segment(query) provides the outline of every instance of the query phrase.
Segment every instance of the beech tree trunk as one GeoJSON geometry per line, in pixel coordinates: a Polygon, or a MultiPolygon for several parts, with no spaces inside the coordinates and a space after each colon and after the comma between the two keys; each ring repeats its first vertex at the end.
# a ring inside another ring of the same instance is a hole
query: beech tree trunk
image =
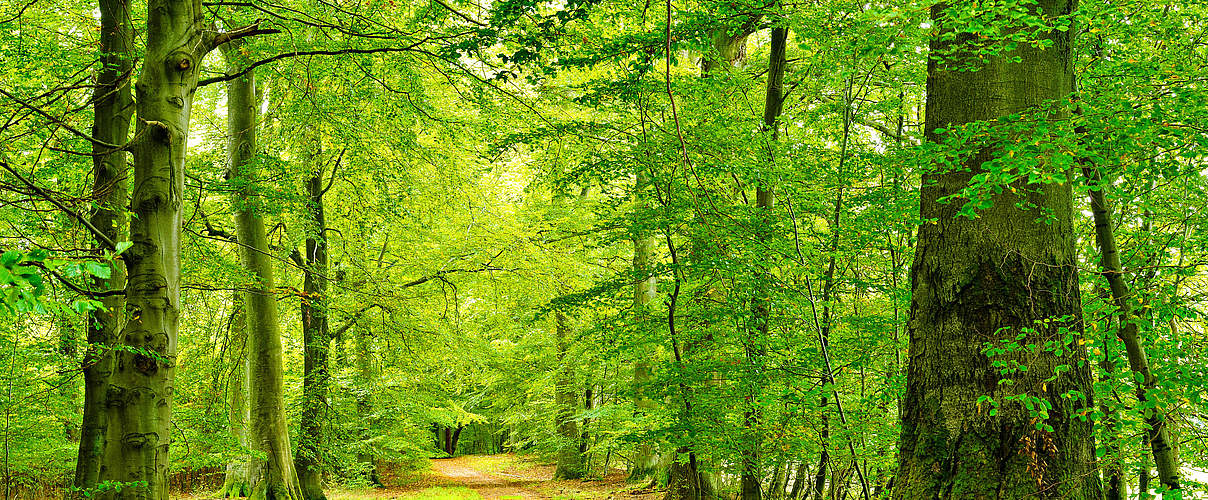
{"type": "Polygon", "coordinates": [[[328,321],[327,270],[327,242],[323,198],[322,168],[318,171],[306,181],[314,232],[306,241],[304,284],[305,295],[301,301],[301,310],[304,344],[303,410],[301,416],[299,442],[296,452],[295,463],[303,495],[306,500],[326,500],[322,487],[322,479],[324,428],[328,406],[327,400],[330,375],[328,361],[328,352],[331,341],[328,321]]]}
{"type": "MultiPolygon", "coordinates": [[[[753,376],[747,385],[750,391],[747,395],[741,469],[741,500],[759,500],[763,497],[761,481],[762,475],[761,451],[762,439],[759,427],[762,416],[761,398],[765,381],[764,359],[767,354],[766,344],[768,335],[771,304],[770,283],[772,276],[765,266],[757,264],[756,289],[752,295],[751,314],[752,318],[745,343],[747,362],[753,369],[753,376]]],[[[768,171],[774,171],[776,145],[778,138],[778,121],[782,108],[783,79],[786,63],[786,50],[787,28],[777,27],[772,29],[768,76],[765,94],[765,108],[763,118],[763,129],[768,135],[768,171]]],[[[766,219],[754,227],[762,228],[755,235],[760,245],[768,239],[771,225],[770,214],[774,204],[774,184],[766,181],[756,186],[756,215],[766,219]]]]}
{"type": "MultiPolygon", "coordinates": [[[[249,497],[253,499],[282,500],[300,500],[302,496],[293,464],[283,398],[282,348],[273,276],[273,268],[260,205],[256,194],[258,179],[256,132],[258,124],[258,101],[256,97],[254,72],[250,72],[229,81],[227,87],[228,165],[230,178],[240,189],[233,198],[241,260],[244,266],[255,278],[244,298],[246,310],[248,345],[248,403],[249,407],[248,440],[250,447],[265,456],[252,459],[249,466],[249,497]]],[[[225,52],[231,73],[237,73],[245,68],[236,44],[230,44],[225,52]]]]}
{"type": "MultiPolygon", "coordinates": [[[[939,201],[963,189],[995,152],[989,149],[978,152],[963,168],[924,175],[918,245],[911,275],[912,287],[909,356],[899,452],[899,469],[892,493],[894,499],[942,498],[959,499],[1004,498],[1101,499],[1102,495],[1091,423],[1077,418],[1078,411],[1094,407],[1086,348],[1075,341],[1065,346],[1062,358],[1044,350],[1006,353],[995,360],[1013,360],[1028,366],[1028,371],[1009,375],[1014,384],[998,384],[1004,377],[983,352],[984,345],[1023,336],[1020,345],[1065,341],[1064,328],[1075,331],[1081,328],[1081,308],[1072,220],[1072,193],[1069,184],[1025,185],[1021,180],[994,198],[992,207],[978,212],[973,220],[956,215],[962,204],[939,201]],[[1047,419],[1040,419],[1007,396],[1026,397],[1034,405],[1051,405],[1047,419]],[[1050,223],[1037,222],[1038,211],[1017,209],[1017,203],[1038,207],[1053,218],[1050,223]],[[988,395],[1000,404],[994,417],[977,399],[988,395]],[[1087,399],[1062,397],[1073,389],[1081,392],[1087,399]],[[1050,381],[1058,364],[1071,368],[1050,381]],[[1052,427],[1052,432],[1037,429],[1044,424],[1052,427]]],[[[956,71],[931,57],[927,79],[926,138],[932,142],[942,139],[935,130],[1034,110],[1043,102],[1065,98],[1072,87],[1071,30],[1038,35],[1054,42],[1047,50],[1023,43],[1015,50],[985,58],[978,71],[956,71]]],[[[962,63],[979,59],[959,42],[974,38],[944,19],[945,4],[933,6],[931,19],[943,33],[957,32],[956,42],[934,38],[930,45],[933,56],[951,48],[962,63]]],[[[1035,8],[1051,18],[1073,13],[1074,0],[1041,0],[1035,8]]],[[[1069,113],[1055,109],[1051,119],[1065,119],[1069,113]]]]}
{"type": "Polygon", "coordinates": [[[123,254],[128,274],[126,321],[118,342],[124,348],[114,353],[114,367],[106,394],[108,413],[104,466],[100,479],[124,483],[146,483],[124,488],[113,496],[122,499],[166,499],[169,450],[171,442],[171,412],[180,301],[180,238],[183,173],[191,105],[203,57],[224,39],[204,24],[201,0],[148,0],[146,43],[141,72],[135,86],[137,126],[133,147],[134,165],[130,236],[133,246],[123,254]]]}
{"type": "MultiPolygon", "coordinates": [[[[673,464],[669,467],[668,482],[668,490],[665,496],[665,500],[700,500],[716,497],[716,489],[711,475],[703,471],[695,452],[690,446],[681,446],[669,457],[673,464]]],[[[704,54],[701,61],[701,77],[707,78],[744,65],[746,60],[746,42],[752,31],[754,20],[750,20],[742,27],[736,30],[721,28],[713,31],[711,35],[714,52],[704,54]]],[[[693,241],[690,259],[706,260],[700,254],[711,250],[704,241],[693,241]]],[[[692,350],[690,345],[684,345],[681,358],[692,350]]],[[[723,292],[714,289],[712,298],[716,301],[723,292]]],[[[691,407],[691,401],[684,401],[686,407],[691,407]]],[[[687,399],[687,391],[683,391],[683,396],[687,399]]],[[[675,316],[673,309],[669,316],[675,316]]],[[[687,419],[687,411],[683,416],[687,419]]],[[[676,361],[682,363],[683,359],[676,361]]]]}
{"type": "MultiPolygon", "coordinates": [[[[657,277],[651,274],[653,241],[652,237],[643,234],[633,238],[634,253],[632,266],[635,278],[633,303],[638,322],[643,332],[648,331],[652,319],[647,308],[657,292],[657,277]]],[[[635,409],[639,416],[644,416],[656,408],[656,402],[645,394],[646,388],[651,382],[652,371],[650,361],[647,356],[639,355],[639,359],[634,363],[634,401],[635,409]]],[[[630,480],[639,480],[654,479],[657,475],[660,459],[657,443],[643,442],[636,446],[632,467],[629,473],[630,480]]],[[[634,201],[640,206],[645,206],[644,192],[648,182],[644,173],[639,172],[635,181],[634,201]]]]}
{"type": "MultiPolygon", "coordinates": [[[[102,299],[106,311],[92,311],[86,323],[86,339],[88,347],[83,360],[84,396],[79,446],[73,485],[81,493],[95,488],[101,476],[107,438],[108,417],[106,399],[114,359],[112,353],[100,346],[113,343],[122,327],[125,297],[117,295],[102,299]]],[[[133,28],[127,0],[100,0],[98,4],[101,24],[100,45],[101,59],[93,98],[94,116],[92,135],[95,140],[114,145],[124,145],[128,139],[134,104],[131,92],[133,64],[133,28]]],[[[126,221],[128,156],[125,151],[113,152],[107,147],[93,143],[92,197],[96,207],[88,221],[112,242],[124,241],[126,221]]],[[[95,280],[92,286],[105,290],[119,290],[126,286],[126,272],[120,259],[114,264],[109,280],[95,280]]],[[[109,242],[98,241],[93,245],[97,253],[109,248],[109,242]]]]}
{"type": "MultiPolygon", "coordinates": [[[[236,292],[230,324],[230,336],[228,349],[231,354],[229,360],[230,369],[228,387],[229,410],[228,429],[230,434],[240,446],[248,447],[247,432],[248,412],[246,388],[249,384],[247,366],[247,323],[241,292],[236,292]]],[[[219,498],[236,498],[248,496],[250,492],[248,485],[248,474],[249,460],[245,455],[228,463],[223,484],[218,494],[219,498]]]]}
{"type": "Polygon", "coordinates": [[[568,355],[571,341],[571,328],[568,317],[561,311],[557,311],[555,315],[557,352],[559,365],[555,391],[556,407],[555,425],[557,432],[557,448],[555,478],[564,479],[578,479],[585,475],[584,458],[578,448],[580,436],[577,422],[574,418],[578,408],[578,391],[576,390],[574,372],[569,363],[568,355]]]}
{"type": "Polygon", "coordinates": [[[361,420],[360,437],[362,442],[356,458],[365,471],[367,481],[374,485],[381,486],[381,481],[377,472],[375,456],[367,443],[373,436],[372,432],[373,422],[370,417],[373,413],[374,402],[373,396],[377,382],[376,372],[373,368],[372,350],[369,333],[366,328],[356,326],[354,340],[355,344],[356,364],[360,386],[360,390],[356,394],[356,406],[361,420]]]}

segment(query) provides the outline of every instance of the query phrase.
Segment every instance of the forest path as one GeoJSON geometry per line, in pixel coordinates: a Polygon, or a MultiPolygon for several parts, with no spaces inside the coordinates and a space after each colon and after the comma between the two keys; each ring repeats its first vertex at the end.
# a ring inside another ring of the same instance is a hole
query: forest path
{"type": "Polygon", "coordinates": [[[553,479],[554,466],[513,454],[473,455],[431,460],[429,470],[411,472],[389,471],[383,478],[388,488],[350,490],[335,488],[328,493],[328,500],[480,500],[532,500],[553,498],[583,500],[661,500],[662,492],[647,490],[627,482],[625,471],[613,468],[606,477],[587,480],[567,480],[553,479]]]}
{"type": "Polygon", "coordinates": [[[445,459],[435,459],[431,461],[431,473],[448,486],[461,486],[474,490],[486,500],[537,499],[551,498],[549,496],[527,487],[550,481],[553,475],[539,468],[527,471],[523,474],[518,474],[503,472],[487,472],[474,467],[480,462],[469,455],[445,459]]]}

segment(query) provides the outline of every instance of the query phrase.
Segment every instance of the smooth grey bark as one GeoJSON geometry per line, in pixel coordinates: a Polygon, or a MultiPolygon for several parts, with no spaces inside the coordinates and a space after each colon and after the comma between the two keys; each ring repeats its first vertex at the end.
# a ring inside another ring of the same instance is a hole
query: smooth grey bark
{"type": "MultiPolygon", "coordinates": [[[[1131,371],[1140,376],[1141,381],[1135,386],[1139,404],[1143,407],[1152,399],[1151,394],[1158,382],[1150,368],[1147,353],[1141,342],[1138,325],[1139,320],[1133,311],[1131,291],[1125,279],[1114,231],[1110,208],[1105,192],[1111,185],[1105,182],[1099,169],[1088,160],[1083,159],[1083,174],[1087,178],[1096,240],[1100,253],[1099,265],[1109,285],[1112,302],[1117,307],[1118,321],[1117,336],[1125,344],[1126,355],[1131,371]]],[[[1166,414],[1163,409],[1156,407],[1143,410],[1144,419],[1148,428],[1148,443],[1160,481],[1168,490],[1180,490],[1181,484],[1176,444],[1169,436],[1166,414]]],[[[1120,475],[1116,474],[1113,486],[1118,492],[1120,475]]]]}
{"type": "Polygon", "coordinates": [[[114,352],[114,367],[106,392],[107,426],[104,464],[100,479],[130,484],[112,496],[121,499],[167,499],[168,458],[171,441],[171,412],[180,301],[180,234],[185,155],[191,106],[203,57],[215,47],[231,39],[231,35],[219,33],[204,26],[201,0],[148,0],[146,42],[141,71],[135,85],[137,126],[131,149],[135,160],[130,207],[134,215],[129,228],[132,247],[123,254],[129,274],[125,310],[127,319],[117,342],[123,349],[114,352]]]}
{"type": "MultiPolygon", "coordinates": [[[[81,493],[95,488],[101,477],[107,439],[108,416],[106,401],[109,379],[113,369],[113,354],[105,347],[114,341],[122,327],[125,297],[116,295],[102,299],[105,311],[94,311],[89,314],[86,327],[87,348],[83,360],[84,396],[79,444],[73,486],[81,493]]],[[[95,140],[114,145],[124,145],[128,139],[134,108],[131,87],[134,60],[133,49],[133,28],[127,0],[99,0],[101,65],[96,77],[96,88],[93,97],[94,119],[92,135],[95,140]]],[[[128,154],[94,143],[91,196],[96,206],[88,221],[112,242],[124,240],[126,222],[128,154]]],[[[119,290],[126,286],[126,272],[122,261],[115,261],[109,280],[95,279],[92,286],[106,290],[119,290]]],[[[107,242],[96,242],[93,249],[98,253],[110,248],[107,242]]]]}
{"type": "MultiPolygon", "coordinates": [[[[248,437],[249,447],[264,455],[250,460],[248,474],[249,499],[300,500],[302,496],[292,458],[283,397],[282,347],[272,263],[257,189],[258,173],[256,135],[259,102],[256,96],[254,71],[248,71],[227,83],[228,177],[238,189],[233,196],[239,252],[243,266],[255,277],[244,295],[247,325],[248,351],[248,404],[249,408],[248,437]]],[[[228,71],[233,74],[244,70],[246,63],[239,54],[238,44],[227,44],[224,51],[228,64],[228,71]]]]}
{"type": "Polygon", "coordinates": [[[307,238],[304,272],[304,296],[301,300],[301,311],[304,346],[303,410],[300,419],[299,443],[295,455],[295,464],[304,500],[327,500],[322,488],[322,473],[324,449],[324,424],[327,414],[330,373],[328,355],[331,339],[328,317],[329,306],[327,277],[328,269],[327,240],[323,196],[325,191],[322,180],[322,168],[306,181],[306,187],[314,233],[307,238]]]}
{"type": "Polygon", "coordinates": [[[565,313],[559,310],[555,312],[555,324],[557,359],[559,365],[555,391],[556,408],[555,423],[557,434],[557,446],[555,478],[564,479],[578,479],[584,477],[585,471],[584,458],[578,447],[580,437],[579,426],[574,417],[578,409],[578,398],[573,367],[570,366],[569,353],[572,333],[569,319],[565,313]]]}
{"type": "MultiPolygon", "coordinates": [[[[233,311],[230,319],[228,349],[230,353],[227,364],[230,368],[227,396],[229,402],[228,431],[241,447],[248,447],[247,433],[248,411],[246,388],[249,384],[247,366],[247,323],[241,292],[236,292],[233,301],[233,311]]],[[[251,492],[248,486],[248,477],[249,457],[243,456],[228,463],[224,478],[224,482],[218,494],[218,498],[236,498],[248,496],[251,492]]]]}
{"type": "MultiPolygon", "coordinates": [[[[978,212],[976,219],[957,216],[962,204],[939,201],[964,189],[996,151],[989,148],[975,152],[963,167],[923,175],[920,197],[922,221],[911,275],[912,291],[909,355],[894,499],[943,498],[949,499],[1022,498],[1100,500],[1102,495],[1091,423],[1077,419],[1077,411],[1094,405],[1086,347],[1072,343],[1061,358],[1048,351],[1004,354],[994,360],[1019,361],[1029,370],[1009,376],[1015,384],[998,384],[1004,377],[983,352],[984,344],[1025,335],[1019,344],[1064,342],[1064,329],[1081,329],[1081,307],[1072,216],[1072,192],[1069,184],[1026,185],[1026,177],[992,199],[993,207],[978,212]],[[1036,429],[1034,418],[1018,401],[1006,401],[1007,396],[1039,398],[1052,407],[1043,423],[1052,426],[1053,432],[1036,429]],[[995,417],[976,403],[984,395],[1001,402],[995,417]],[[1037,211],[1017,208],[1016,203],[1038,207],[1051,216],[1051,223],[1037,223],[1037,211]],[[1061,397],[1074,389],[1088,396],[1084,402],[1061,397]],[[1049,382],[1059,364],[1072,368],[1049,382]]],[[[944,3],[932,6],[931,17],[939,30],[955,38],[933,37],[927,78],[926,139],[935,143],[943,139],[935,130],[1037,110],[1041,104],[1067,97],[1073,80],[1072,33],[1078,30],[1035,32],[1053,43],[1047,50],[1030,44],[983,59],[977,71],[956,71],[935,58],[949,49],[959,62],[980,60],[964,42],[974,37],[947,23],[944,3]]],[[[1074,13],[1075,0],[1040,0],[1032,11],[1049,19],[1074,13]]],[[[1069,113],[1056,108],[1040,119],[1064,120],[1069,113]]]]}

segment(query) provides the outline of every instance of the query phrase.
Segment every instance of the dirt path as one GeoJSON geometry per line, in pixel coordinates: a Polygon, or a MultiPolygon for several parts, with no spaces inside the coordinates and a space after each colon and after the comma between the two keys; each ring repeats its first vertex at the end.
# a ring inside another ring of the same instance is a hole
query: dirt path
{"type": "Polygon", "coordinates": [[[527,487],[550,480],[538,471],[533,471],[534,475],[523,475],[504,473],[489,473],[471,467],[469,457],[456,457],[456,458],[432,460],[431,470],[436,479],[448,486],[463,486],[474,490],[487,500],[504,499],[544,499],[550,497],[527,487]]]}

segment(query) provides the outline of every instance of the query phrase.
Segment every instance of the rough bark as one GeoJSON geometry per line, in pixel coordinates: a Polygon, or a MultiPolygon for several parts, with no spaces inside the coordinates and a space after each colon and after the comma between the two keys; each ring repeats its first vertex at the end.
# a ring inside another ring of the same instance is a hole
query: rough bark
{"type": "Polygon", "coordinates": [[[300,420],[299,442],[295,458],[295,464],[303,495],[306,500],[326,500],[322,489],[322,479],[324,428],[328,407],[327,403],[330,374],[328,360],[329,346],[331,342],[327,312],[329,307],[326,277],[328,260],[326,230],[323,200],[324,189],[321,169],[307,180],[307,192],[315,231],[306,241],[304,284],[305,295],[302,299],[301,309],[304,349],[303,409],[300,420]]]}
{"type": "MultiPolygon", "coordinates": [[[[241,447],[248,447],[247,433],[248,411],[246,388],[248,384],[246,319],[241,292],[236,292],[230,324],[229,350],[230,354],[228,365],[230,369],[228,387],[229,410],[228,421],[228,430],[230,434],[241,447]]],[[[248,496],[250,492],[248,485],[248,457],[242,456],[228,463],[223,484],[218,494],[219,498],[235,498],[248,496]]]]}
{"type": "Polygon", "coordinates": [[[803,494],[808,494],[806,487],[806,479],[808,471],[808,463],[804,460],[798,463],[788,497],[789,499],[794,500],[801,498],[803,494]]]}
{"type": "MultiPolygon", "coordinates": [[[[102,299],[106,311],[95,311],[89,314],[86,329],[87,350],[83,360],[84,396],[79,446],[73,485],[80,492],[95,488],[100,478],[107,439],[108,417],[106,407],[108,383],[113,367],[113,357],[110,351],[101,347],[114,341],[122,327],[125,297],[119,295],[102,299]]],[[[93,98],[94,119],[92,137],[107,144],[122,145],[128,140],[131,120],[134,110],[131,88],[133,65],[133,30],[129,6],[125,0],[100,0],[98,4],[101,24],[100,42],[101,62],[93,98]]],[[[112,242],[124,240],[126,222],[128,155],[125,151],[115,152],[94,142],[91,195],[96,206],[88,221],[112,242]]],[[[117,290],[126,287],[126,273],[121,260],[114,264],[109,280],[94,280],[93,287],[108,290],[117,290]]],[[[108,248],[108,244],[99,241],[93,244],[97,254],[108,248]]]]}
{"type": "MultiPolygon", "coordinates": [[[[256,98],[254,71],[249,72],[228,82],[227,89],[228,164],[230,180],[240,188],[233,196],[237,234],[243,266],[255,277],[245,294],[248,344],[248,404],[249,408],[248,439],[250,448],[264,455],[251,460],[249,466],[249,498],[275,500],[298,500],[302,497],[292,459],[283,398],[282,348],[274,285],[272,261],[256,190],[258,179],[256,156],[256,130],[258,123],[258,102],[256,98]]],[[[236,45],[227,45],[225,50],[230,72],[235,73],[245,68],[236,45]]]]}
{"type": "Polygon", "coordinates": [[[583,454],[579,452],[578,445],[580,436],[577,422],[574,417],[578,409],[578,397],[574,382],[575,378],[573,369],[570,365],[569,354],[571,339],[571,328],[568,317],[561,311],[557,311],[555,314],[558,369],[555,392],[556,406],[555,425],[557,433],[557,447],[555,477],[561,479],[577,479],[584,476],[585,471],[583,454]]]}
{"type": "MultiPolygon", "coordinates": [[[[912,287],[909,356],[899,452],[899,469],[892,494],[893,499],[1057,498],[1074,500],[1102,498],[1091,423],[1076,418],[1078,412],[1094,405],[1085,347],[1073,341],[1062,358],[1042,349],[1026,355],[1010,352],[996,359],[1017,361],[1028,366],[1028,371],[1009,375],[1014,384],[999,384],[1005,378],[983,352],[984,345],[1025,335],[1020,344],[1066,341],[1062,327],[1075,331],[1081,327],[1081,309],[1072,222],[1072,193],[1069,185],[1024,186],[1021,181],[993,199],[994,204],[972,219],[956,216],[961,203],[941,203],[940,199],[963,189],[995,151],[978,151],[963,169],[924,174],[921,196],[921,224],[911,277],[912,287]],[[1018,402],[1004,399],[1020,394],[1052,406],[1041,423],[1018,402]],[[991,396],[1001,404],[995,417],[977,404],[979,396],[991,396]],[[1017,202],[1039,207],[1052,216],[1051,223],[1036,222],[1037,212],[1017,208],[1017,202]],[[1047,383],[1059,364],[1071,368],[1047,383]],[[1089,399],[1061,397],[1073,389],[1089,399]],[[1047,423],[1054,432],[1036,429],[1047,423]]],[[[1054,43],[1046,50],[1025,43],[1015,50],[986,58],[977,71],[955,71],[933,58],[928,62],[926,138],[938,141],[936,130],[1033,110],[1041,103],[1066,97],[1072,84],[1071,30],[1042,34],[1054,43]]],[[[1074,0],[1041,0],[1036,8],[1051,16],[1071,14],[1075,7],[1074,0]]],[[[935,38],[931,43],[932,55],[950,48],[969,59],[968,48],[935,38]]],[[[933,6],[932,19],[943,32],[959,31],[961,26],[945,26],[942,14],[946,6],[933,6]]],[[[1053,120],[1065,118],[1069,113],[1051,110],[1053,120]]],[[[956,39],[966,42],[974,37],[962,34],[956,39]]]]}

